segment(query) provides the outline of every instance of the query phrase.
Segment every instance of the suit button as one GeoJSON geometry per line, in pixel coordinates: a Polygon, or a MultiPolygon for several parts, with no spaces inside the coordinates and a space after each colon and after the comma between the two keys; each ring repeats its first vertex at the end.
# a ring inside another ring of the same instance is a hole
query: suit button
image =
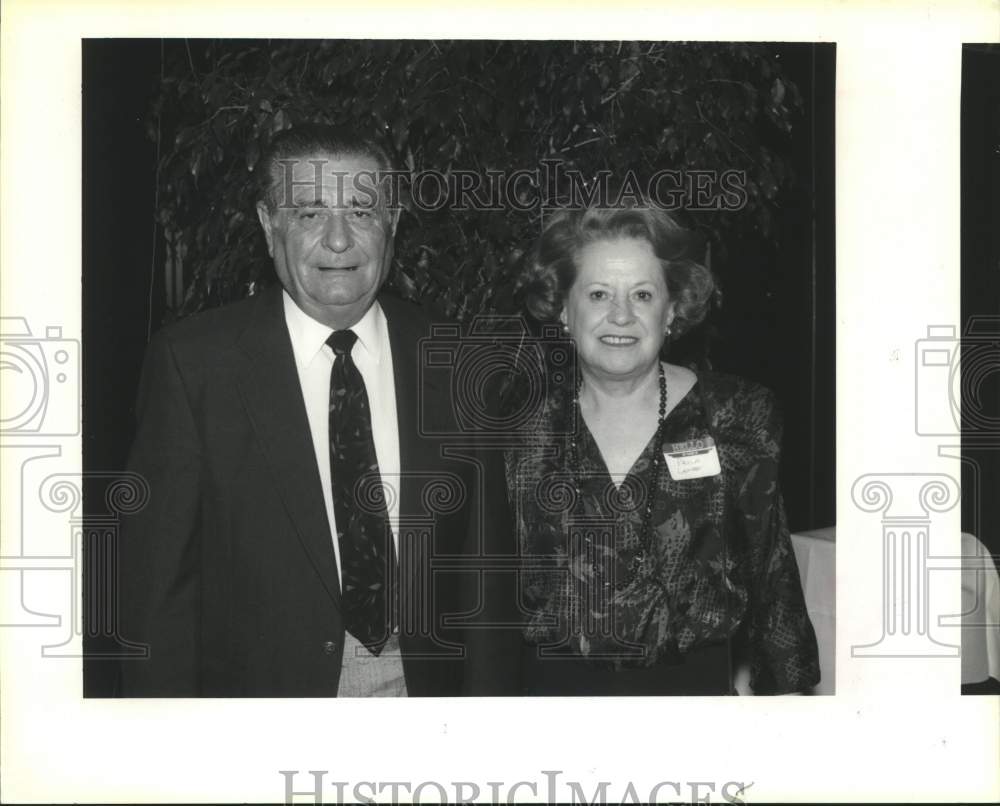
{"type": "Polygon", "coordinates": [[[336,652],[337,646],[336,642],[332,641],[325,641],[322,646],[323,652],[327,655],[332,655],[336,652]]]}

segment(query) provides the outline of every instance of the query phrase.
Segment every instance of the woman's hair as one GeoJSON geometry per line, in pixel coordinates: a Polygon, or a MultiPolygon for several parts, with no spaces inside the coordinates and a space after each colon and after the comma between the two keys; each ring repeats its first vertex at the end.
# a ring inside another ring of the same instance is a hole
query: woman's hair
{"type": "Polygon", "coordinates": [[[675,304],[675,315],[671,330],[673,335],[681,335],[700,323],[705,317],[716,284],[709,269],[689,257],[693,233],[683,227],[664,209],[653,206],[635,206],[626,208],[561,209],[550,218],[527,261],[527,277],[525,285],[525,304],[532,316],[542,321],[556,321],[563,309],[566,295],[576,279],[576,259],[583,247],[595,242],[632,238],[647,241],[663,270],[669,297],[675,304]]]}

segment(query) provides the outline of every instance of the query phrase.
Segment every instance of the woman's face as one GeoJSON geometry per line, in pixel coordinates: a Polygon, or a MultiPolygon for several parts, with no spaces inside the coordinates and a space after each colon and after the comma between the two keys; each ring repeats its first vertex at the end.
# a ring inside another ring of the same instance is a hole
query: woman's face
{"type": "Polygon", "coordinates": [[[622,238],[591,243],[578,253],[576,261],[576,278],[568,293],[561,317],[575,343],[583,369],[613,379],[640,377],[655,366],[668,327],[675,317],[674,306],[669,297],[662,269],[647,240],[633,238],[622,238]]]}

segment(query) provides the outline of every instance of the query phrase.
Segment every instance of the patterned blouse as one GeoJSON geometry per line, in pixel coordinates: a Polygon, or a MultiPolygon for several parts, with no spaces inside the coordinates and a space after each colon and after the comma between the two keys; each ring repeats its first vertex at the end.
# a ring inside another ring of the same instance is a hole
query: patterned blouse
{"type": "Polygon", "coordinates": [[[647,490],[652,481],[655,447],[651,439],[619,488],[611,479],[595,441],[568,394],[551,394],[537,420],[537,444],[506,453],[507,474],[523,560],[521,601],[528,612],[525,641],[623,668],[675,662],[687,651],[728,640],[747,649],[753,690],[760,695],[807,690],[819,680],[816,640],[805,605],[778,485],[781,424],[771,392],[734,376],[700,372],[695,386],[665,418],[664,447],[712,437],[722,471],[713,476],[675,480],[663,464],[647,531],[644,527],[647,490]],[[631,567],[646,533],[645,559],[636,571],[631,567]]]}

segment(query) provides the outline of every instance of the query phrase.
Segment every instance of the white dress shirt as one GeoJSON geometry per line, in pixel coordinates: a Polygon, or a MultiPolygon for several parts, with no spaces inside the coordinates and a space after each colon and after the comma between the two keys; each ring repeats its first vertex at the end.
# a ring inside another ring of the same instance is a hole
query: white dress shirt
{"type": "MultiPolygon", "coordinates": [[[[400,459],[398,427],[393,369],[387,322],[381,307],[376,302],[352,329],[359,336],[350,354],[365,383],[371,412],[373,439],[384,491],[397,558],[399,554],[398,540],[400,459]]],[[[324,492],[324,499],[338,570],[342,577],[341,563],[331,488],[331,468],[329,452],[329,405],[330,379],[334,356],[326,341],[333,329],[311,318],[298,307],[287,292],[283,292],[284,311],[304,400],[318,468],[324,492]]]]}

